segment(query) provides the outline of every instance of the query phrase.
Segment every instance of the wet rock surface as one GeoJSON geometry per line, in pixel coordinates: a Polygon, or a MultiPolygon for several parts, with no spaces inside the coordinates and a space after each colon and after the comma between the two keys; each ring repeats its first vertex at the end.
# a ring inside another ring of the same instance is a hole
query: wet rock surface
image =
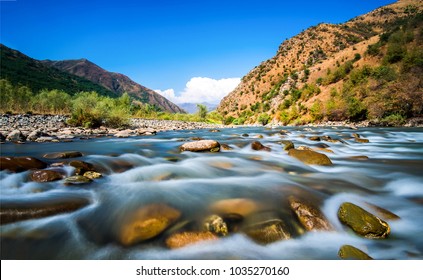
{"type": "Polygon", "coordinates": [[[343,245],[340,249],[338,253],[338,255],[341,259],[350,260],[370,260],[374,259],[372,258],[361,250],[350,245],[343,245]]]}
{"type": "Polygon", "coordinates": [[[181,151],[200,152],[216,152],[220,151],[220,143],[214,140],[199,140],[201,141],[196,141],[190,142],[183,144],[180,148],[181,151]]]}
{"type": "Polygon", "coordinates": [[[172,249],[176,249],[190,245],[196,244],[200,242],[211,241],[216,240],[219,238],[217,236],[210,232],[184,232],[180,233],[176,233],[172,235],[166,239],[166,244],[168,248],[172,249]]]}
{"type": "Polygon", "coordinates": [[[56,171],[50,170],[35,170],[37,171],[33,171],[30,175],[31,180],[37,182],[49,182],[63,179],[64,175],[56,171]]]}
{"type": "Polygon", "coordinates": [[[253,150],[260,151],[265,151],[270,152],[271,150],[271,148],[263,145],[262,143],[258,141],[255,141],[251,143],[251,147],[253,150]]]}
{"type": "Polygon", "coordinates": [[[311,231],[317,231],[321,230],[326,231],[332,230],[333,228],[327,219],[319,209],[310,203],[308,203],[295,197],[291,196],[289,199],[290,206],[296,215],[299,221],[306,230],[311,231]]]}
{"type": "Polygon", "coordinates": [[[314,151],[308,150],[291,149],[288,151],[288,155],[293,157],[307,164],[326,165],[332,165],[332,161],[325,155],[314,151]]]}
{"type": "Polygon", "coordinates": [[[0,157],[0,170],[7,170],[13,172],[20,172],[32,169],[43,169],[47,167],[47,163],[44,162],[36,158],[30,157],[0,157]]]}

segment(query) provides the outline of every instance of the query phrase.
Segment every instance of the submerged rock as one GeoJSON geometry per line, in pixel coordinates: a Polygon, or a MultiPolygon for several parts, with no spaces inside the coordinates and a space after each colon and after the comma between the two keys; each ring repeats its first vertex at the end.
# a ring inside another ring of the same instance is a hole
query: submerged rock
{"type": "Polygon", "coordinates": [[[87,172],[90,171],[95,171],[94,165],[93,165],[90,163],[88,163],[83,161],[76,160],[69,162],[69,165],[75,168],[75,174],[78,175],[82,175],[87,172]]]}
{"type": "Polygon", "coordinates": [[[10,204],[2,202],[0,206],[0,224],[6,224],[30,219],[34,219],[39,218],[65,213],[72,212],[77,210],[89,204],[89,200],[81,198],[69,198],[65,199],[55,200],[49,199],[52,201],[26,201],[17,205],[10,204]]]}
{"type": "Polygon", "coordinates": [[[288,155],[297,159],[307,164],[326,165],[332,165],[332,163],[330,159],[325,155],[314,151],[306,150],[291,149],[288,151],[288,155]]]}
{"type": "Polygon", "coordinates": [[[369,143],[370,141],[368,139],[362,138],[355,138],[355,141],[359,143],[369,143]]]}
{"type": "Polygon", "coordinates": [[[154,238],[179,219],[181,215],[180,211],[165,204],[150,204],[140,208],[129,215],[125,217],[117,233],[117,239],[119,243],[125,246],[129,246],[142,241],[154,238]]]}
{"type": "Polygon", "coordinates": [[[215,234],[219,236],[226,236],[228,233],[228,227],[227,225],[221,217],[217,215],[212,215],[208,217],[203,221],[203,228],[204,230],[215,234]]]}
{"type": "Polygon", "coordinates": [[[290,206],[296,215],[298,219],[304,228],[309,231],[329,231],[333,229],[329,222],[323,214],[319,209],[310,204],[300,200],[294,197],[290,197],[289,200],[290,206]]]}
{"type": "Polygon", "coordinates": [[[310,136],[308,139],[312,141],[321,141],[321,138],[318,136],[310,136]]]}
{"type": "Polygon", "coordinates": [[[189,142],[182,145],[180,148],[181,151],[202,152],[218,152],[220,149],[220,143],[214,140],[201,140],[199,141],[189,142]]]}
{"type": "Polygon", "coordinates": [[[49,153],[44,155],[43,157],[49,159],[59,159],[70,158],[81,157],[84,155],[80,152],[76,151],[67,151],[65,152],[49,153]]]}
{"type": "Polygon", "coordinates": [[[263,145],[259,141],[255,141],[251,143],[251,148],[254,150],[260,151],[262,150],[270,152],[271,150],[272,149],[268,147],[263,145]]]}
{"type": "Polygon", "coordinates": [[[0,157],[0,170],[8,170],[12,172],[20,172],[32,169],[43,169],[47,167],[47,163],[32,157],[0,157]]]}
{"type": "Polygon", "coordinates": [[[340,249],[338,253],[338,255],[341,259],[350,260],[371,260],[374,258],[372,258],[368,255],[362,251],[350,245],[343,245],[340,249]]]}
{"type": "Polygon", "coordinates": [[[91,179],[80,175],[74,175],[76,176],[71,176],[66,178],[63,183],[66,185],[78,185],[90,183],[93,181],[91,179]]]}
{"type": "Polygon", "coordinates": [[[56,171],[50,170],[37,170],[33,172],[32,172],[30,176],[31,180],[37,182],[49,182],[63,179],[64,176],[60,173],[56,171]]]}
{"type": "Polygon", "coordinates": [[[214,203],[210,206],[210,210],[215,213],[217,213],[224,216],[233,215],[233,214],[245,217],[255,212],[259,209],[259,205],[254,201],[250,199],[242,198],[237,198],[233,199],[228,199],[220,200],[214,203]]]}
{"type": "Polygon", "coordinates": [[[207,241],[217,240],[219,238],[210,232],[183,232],[181,233],[176,233],[167,238],[165,242],[168,248],[173,249],[175,249],[195,244],[195,243],[207,241]]]}
{"type": "Polygon", "coordinates": [[[255,241],[260,244],[267,244],[278,241],[282,240],[286,240],[291,238],[291,234],[283,221],[277,217],[271,212],[263,212],[249,217],[245,222],[246,226],[243,231],[249,237],[255,241]]]}
{"type": "Polygon", "coordinates": [[[346,202],[341,205],[338,211],[338,217],[341,222],[346,225],[350,227],[356,233],[367,238],[387,238],[390,232],[390,228],[388,224],[384,221],[354,204],[346,202]]]}
{"type": "Polygon", "coordinates": [[[220,148],[223,150],[233,150],[229,145],[225,144],[221,144],[220,148]]]}
{"type": "Polygon", "coordinates": [[[294,149],[295,147],[293,142],[288,140],[283,140],[279,142],[282,143],[284,146],[284,150],[287,151],[291,149],[294,149]]]}

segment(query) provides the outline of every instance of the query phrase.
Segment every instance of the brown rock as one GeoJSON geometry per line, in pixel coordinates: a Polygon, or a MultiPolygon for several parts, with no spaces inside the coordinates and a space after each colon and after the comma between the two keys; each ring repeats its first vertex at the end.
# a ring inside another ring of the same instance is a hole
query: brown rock
{"type": "Polygon", "coordinates": [[[171,249],[175,249],[195,244],[195,243],[207,241],[217,240],[219,238],[210,232],[183,232],[181,233],[176,233],[172,235],[168,238],[166,239],[166,243],[167,247],[171,249]]]}
{"type": "Polygon", "coordinates": [[[63,179],[64,176],[60,173],[56,171],[50,170],[35,170],[37,171],[33,171],[30,176],[31,180],[37,182],[49,182],[63,179]]]}
{"type": "Polygon", "coordinates": [[[214,140],[201,140],[199,141],[189,142],[182,145],[180,148],[181,151],[202,152],[218,152],[220,149],[220,143],[214,140]]]}
{"type": "Polygon", "coordinates": [[[307,164],[326,165],[332,165],[332,164],[331,160],[325,155],[314,151],[305,150],[291,149],[288,151],[288,155],[293,157],[307,164]]]}
{"type": "Polygon", "coordinates": [[[274,213],[268,212],[262,212],[249,217],[245,222],[247,225],[243,230],[245,234],[255,241],[260,244],[267,244],[278,241],[290,239],[291,235],[284,222],[280,219],[275,216],[274,213]]]}
{"type": "Polygon", "coordinates": [[[294,197],[290,197],[289,200],[290,206],[296,215],[298,219],[305,229],[309,231],[329,231],[333,229],[329,222],[320,210],[309,203],[300,200],[294,197]]]}
{"type": "Polygon", "coordinates": [[[64,152],[50,153],[44,155],[43,157],[45,158],[52,159],[57,159],[70,158],[81,157],[84,155],[80,152],[76,151],[68,151],[64,152]]]}
{"type": "Polygon", "coordinates": [[[125,246],[129,246],[139,242],[153,238],[161,233],[176,221],[178,220],[181,215],[180,211],[165,204],[150,204],[140,208],[125,218],[124,219],[117,233],[117,239],[119,243],[125,246]]]}
{"type": "Polygon", "coordinates": [[[216,215],[212,215],[208,217],[203,221],[203,229],[206,231],[211,232],[219,236],[224,236],[228,235],[228,227],[224,220],[220,216],[216,215]]]}
{"type": "Polygon", "coordinates": [[[257,211],[260,207],[256,202],[250,199],[242,198],[236,198],[234,199],[228,199],[220,200],[214,203],[210,206],[210,210],[215,213],[220,214],[225,216],[235,214],[240,216],[245,217],[257,211]]]}
{"type": "Polygon", "coordinates": [[[63,185],[80,185],[90,183],[93,181],[91,179],[80,175],[74,175],[76,176],[71,176],[66,178],[63,183],[65,184],[63,185]]]}
{"type": "Polygon", "coordinates": [[[352,260],[371,260],[374,258],[372,258],[368,255],[362,251],[350,245],[343,245],[340,249],[338,253],[338,255],[341,259],[352,260]]]}
{"type": "Polygon", "coordinates": [[[295,147],[293,142],[288,140],[281,140],[283,141],[279,141],[284,145],[284,150],[287,151],[291,149],[294,149],[295,147]]]}
{"type": "Polygon", "coordinates": [[[272,149],[268,147],[263,145],[258,141],[255,141],[251,143],[251,148],[254,150],[260,151],[262,150],[270,152],[271,150],[272,149]]]}
{"type": "Polygon", "coordinates": [[[102,177],[102,174],[97,172],[92,171],[88,171],[84,173],[83,176],[88,178],[92,180],[97,179],[102,177]]]}
{"type": "Polygon", "coordinates": [[[308,138],[309,140],[314,141],[321,141],[321,138],[318,136],[312,136],[308,138]]]}
{"type": "Polygon", "coordinates": [[[70,162],[69,165],[75,168],[75,174],[78,175],[82,175],[86,172],[91,171],[95,171],[95,169],[93,165],[89,163],[82,161],[76,160],[70,162]]]}
{"type": "Polygon", "coordinates": [[[32,169],[42,169],[47,167],[46,163],[42,161],[32,157],[0,157],[0,170],[8,170],[12,172],[20,172],[32,169]]]}
{"type": "Polygon", "coordinates": [[[369,143],[370,141],[368,139],[362,138],[355,138],[355,141],[359,143],[369,143]]]}

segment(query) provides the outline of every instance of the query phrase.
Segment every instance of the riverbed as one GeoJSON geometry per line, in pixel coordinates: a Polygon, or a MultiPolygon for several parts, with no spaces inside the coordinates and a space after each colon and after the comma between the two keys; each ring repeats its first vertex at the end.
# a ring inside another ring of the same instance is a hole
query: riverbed
{"type": "Polygon", "coordinates": [[[348,244],[360,249],[375,259],[423,259],[423,132],[423,128],[360,128],[356,130],[346,127],[244,127],[236,128],[170,131],[150,135],[125,138],[104,137],[63,143],[30,143],[23,144],[5,143],[0,146],[2,156],[29,156],[45,161],[53,171],[59,169],[64,176],[71,176],[76,169],[66,164],[73,159],[43,159],[44,154],[67,151],[80,151],[83,156],[76,159],[92,164],[103,176],[87,184],[66,186],[63,180],[39,183],[28,178],[31,171],[15,173],[4,170],[0,172],[1,205],[21,205],[75,199],[88,200],[87,205],[74,211],[33,219],[26,219],[1,225],[1,259],[339,259],[338,252],[341,246],[348,244]],[[216,213],[216,205],[223,201],[246,201],[252,205],[243,215],[223,217],[228,226],[228,234],[215,239],[191,244],[177,249],[170,249],[165,242],[172,234],[185,231],[199,231],[205,218],[216,213]],[[178,215],[160,234],[142,241],[126,244],[119,239],[119,234],[126,217],[148,205],[166,205],[177,211],[178,215]],[[397,215],[399,219],[386,220],[390,227],[389,238],[371,239],[358,235],[338,220],[337,211],[343,202],[351,202],[371,212],[370,204],[381,207],[397,215]],[[302,228],[289,205],[289,199],[294,195],[315,204],[331,225],[331,231],[308,231],[302,228]],[[291,237],[264,244],[245,234],[245,229],[262,219],[277,219],[285,222],[291,237]],[[292,141],[296,148],[304,146],[327,156],[334,165],[321,165],[307,164],[289,155],[281,141],[292,141]],[[201,139],[211,139],[227,145],[218,152],[181,152],[179,148],[183,143],[201,139]],[[256,140],[269,149],[254,150],[250,144],[256,140]]]}

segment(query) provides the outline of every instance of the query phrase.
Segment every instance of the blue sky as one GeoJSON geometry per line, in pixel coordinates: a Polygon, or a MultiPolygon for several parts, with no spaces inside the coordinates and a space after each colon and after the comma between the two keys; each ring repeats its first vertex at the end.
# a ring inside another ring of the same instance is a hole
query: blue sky
{"type": "MultiPolygon", "coordinates": [[[[0,0],[1,10],[1,43],[18,50],[36,59],[51,59],[56,60],[86,58],[97,64],[106,70],[125,74],[137,82],[152,89],[161,89],[169,97],[187,94],[194,99],[196,92],[202,85],[212,87],[203,92],[197,92],[200,99],[209,94],[213,95],[215,91],[227,90],[259,63],[275,55],[278,47],[284,40],[319,22],[339,23],[395,1],[390,0],[322,1],[279,1],[275,0],[243,1],[222,0],[206,1],[163,0],[137,1],[121,0],[117,1],[43,0],[26,0],[8,1],[0,0]]],[[[177,100],[183,102],[186,98],[177,100]]]]}

